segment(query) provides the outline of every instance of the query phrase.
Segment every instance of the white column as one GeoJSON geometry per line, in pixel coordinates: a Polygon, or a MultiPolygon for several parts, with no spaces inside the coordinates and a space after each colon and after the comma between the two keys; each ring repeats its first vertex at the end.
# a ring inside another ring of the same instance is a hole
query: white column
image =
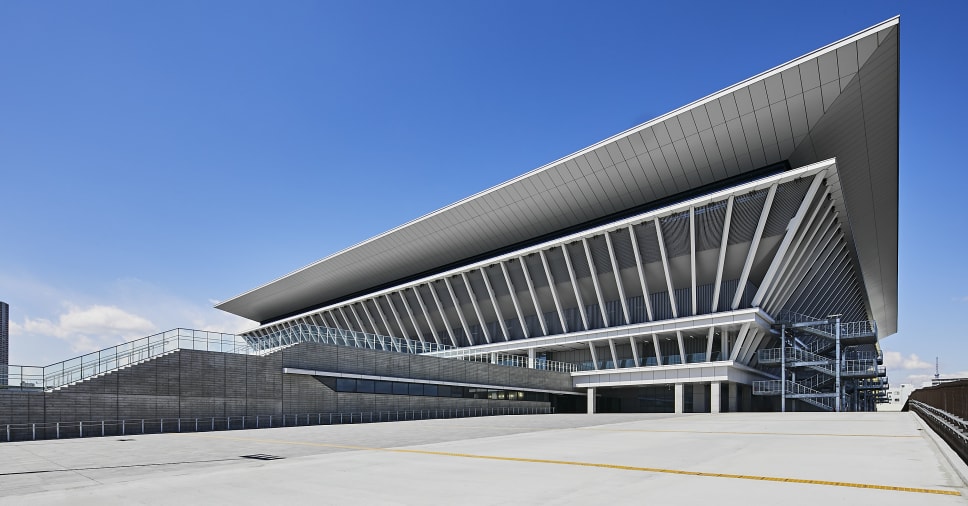
{"type": "Polygon", "coordinates": [[[533,348],[529,348],[528,351],[528,368],[534,369],[536,365],[536,350],[533,348]]]}
{"type": "Polygon", "coordinates": [[[587,389],[587,414],[595,414],[595,400],[596,390],[593,386],[587,389]]]}
{"type": "Polygon", "coordinates": [[[674,385],[674,411],[676,414],[680,414],[684,412],[684,384],[678,383],[674,385]]]}
{"type": "Polygon", "coordinates": [[[497,364],[497,353],[492,352],[490,355],[490,363],[493,364],[497,364]]]}
{"type": "Polygon", "coordinates": [[[733,382],[728,382],[728,408],[729,412],[739,412],[738,384],[733,382]]]}
{"type": "Polygon", "coordinates": [[[712,382],[710,385],[710,413],[721,413],[721,382],[712,382]]]}

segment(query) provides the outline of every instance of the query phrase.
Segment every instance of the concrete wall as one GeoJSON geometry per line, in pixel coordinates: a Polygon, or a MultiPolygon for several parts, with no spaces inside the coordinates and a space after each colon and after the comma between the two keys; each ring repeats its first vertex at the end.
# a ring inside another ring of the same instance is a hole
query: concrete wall
{"type": "Polygon", "coordinates": [[[218,418],[247,416],[246,425],[254,424],[256,416],[330,413],[511,407],[547,408],[549,402],[494,400],[337,392],[311,376],[282,373],[285,367],[344,373],[377,375],[402,378],[483,384],[509,387],[572,391],[572,382],[569,374],[423,356],[311,343],[301,343],[265,356],[253,356],[192,350],[181,350],[52,392],[16,390],[0,390],[0,425],[110,420],[171,419],[218,418]]]}

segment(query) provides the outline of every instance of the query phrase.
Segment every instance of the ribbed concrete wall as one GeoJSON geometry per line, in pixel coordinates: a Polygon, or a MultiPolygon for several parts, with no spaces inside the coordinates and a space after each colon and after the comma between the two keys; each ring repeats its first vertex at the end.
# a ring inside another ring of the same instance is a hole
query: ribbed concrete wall
{"type": "Polygon", "coordinates": [[[284,367],[403,378],[483,384],[508,387],[572,391],[572,382],[569,374],[455,360],[312,343],[302,343],[265,356],[252,356],[193,350],[182,350],[53,392],[0,390],[0,425],[110,420],[141,420],[274,416],[300,414],[508,407],[549,407],[547,402],[515,401],[336,392],[311,376],[283,374],[284,367]]]}

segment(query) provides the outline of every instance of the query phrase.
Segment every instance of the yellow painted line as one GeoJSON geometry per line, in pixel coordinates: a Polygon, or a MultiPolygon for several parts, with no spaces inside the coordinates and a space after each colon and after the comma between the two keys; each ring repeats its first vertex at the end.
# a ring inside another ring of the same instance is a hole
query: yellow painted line
{"type": "Polygon", "coordinates": [[[515,462],[563,465],[680,475],[738,479],[760,481],[819,485],[929,494],[961,496],[960,491],[911,487],[902,487],[872,484],[764,476],[706,472],[585,462],[485,455],[400,448],[386,448],[339,444],[307,442],[254,438],[249,438],[183,433],[189,437],[200,437],[253,442],[334,448],[344,449],[440,456],[515,462]]]}

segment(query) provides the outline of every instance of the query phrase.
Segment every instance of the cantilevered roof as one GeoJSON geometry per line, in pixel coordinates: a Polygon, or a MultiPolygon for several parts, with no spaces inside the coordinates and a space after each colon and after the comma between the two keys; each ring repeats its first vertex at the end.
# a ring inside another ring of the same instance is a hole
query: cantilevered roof
{"type": "Polygon", "coordinates": [[[898,129],[899,18],[895,17],[595,144],[563,158],[350,247],[216,306],[220,309],[263,323],[420,275],[453,266],[635,208],[756,173],[765,167],[787,161],[793,168],[836,157],[846,212],[856,255],[870,303],[871,317],[877,320],[882,337],[895,333],[897,317],[898,129]]]}

